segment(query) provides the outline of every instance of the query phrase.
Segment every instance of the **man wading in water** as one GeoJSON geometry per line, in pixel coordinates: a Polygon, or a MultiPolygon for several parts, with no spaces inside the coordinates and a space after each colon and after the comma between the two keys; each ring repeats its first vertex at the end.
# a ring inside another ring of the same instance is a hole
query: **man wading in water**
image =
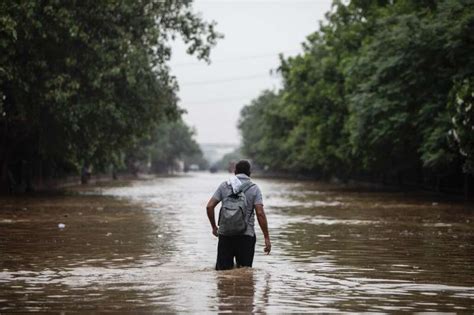
{"type": "Polygon", "coordinates": [[[235,167],[235,176],[231,177],[228,181],[222,183],[218,188],[207,204],[207,215],[211,224],[213,235],[219,238],[218,242],[216,270],[221,270],[232,269],[234,266],[234,256],[236,261],[237,267],[252,267],[254,255],[256,239],[254,226],[256,213],[259,224],[264,236],[265,244],[264,252],[270,254],[271,247],[266,216],[263,207],[263,203],[262,194],[259,187],[250,180],[250,163],[245,160],[240,160],[235,167]],[[219,214],[218,227],[215,221],[214,209],[220,201],[223,203],[219,214]]]}

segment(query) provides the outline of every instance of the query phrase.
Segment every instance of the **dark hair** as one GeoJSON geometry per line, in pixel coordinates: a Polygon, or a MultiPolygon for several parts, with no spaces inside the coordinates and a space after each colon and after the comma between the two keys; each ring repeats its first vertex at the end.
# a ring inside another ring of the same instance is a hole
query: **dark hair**
{"type": "Polygon", "coordinates": [[[245,160],[241,160],[235,164],[235,174],[240,174],[242,173],[248,175],[246,176],[250,176],[251,172],[251,166],[249,161],[245,160]]]}

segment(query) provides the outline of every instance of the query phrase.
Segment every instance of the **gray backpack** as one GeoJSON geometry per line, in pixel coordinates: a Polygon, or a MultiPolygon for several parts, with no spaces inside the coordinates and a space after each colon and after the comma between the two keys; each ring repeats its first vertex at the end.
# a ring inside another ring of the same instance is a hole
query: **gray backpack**
{"type": "Polygon", "coordinates": [[[249,180],[241,185],[240,189],[237,193],[233,193],[228,196],[224,197],[222,201],[222,206],[219,215],[219,223],[218,234],[225,236],[241,235],[245,232],[247,227],[246,208],[246,199],[245,192],[251,187],[256,185],[249,180]]]}

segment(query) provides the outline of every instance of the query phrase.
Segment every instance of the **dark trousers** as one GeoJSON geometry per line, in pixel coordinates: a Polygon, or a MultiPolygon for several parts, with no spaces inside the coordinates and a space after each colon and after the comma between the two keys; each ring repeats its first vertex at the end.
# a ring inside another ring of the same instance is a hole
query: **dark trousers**
{"type": "Polygon", "coordinates": [[[220,234],[218,242],[216,270],[223,270],[232,269],[234,266],[234,256],[235,258],[237,267],[252,267],[255,249],[256,238],[254,235],[253,237],[245,235],[231,236],[221,236],[220,234]]]}

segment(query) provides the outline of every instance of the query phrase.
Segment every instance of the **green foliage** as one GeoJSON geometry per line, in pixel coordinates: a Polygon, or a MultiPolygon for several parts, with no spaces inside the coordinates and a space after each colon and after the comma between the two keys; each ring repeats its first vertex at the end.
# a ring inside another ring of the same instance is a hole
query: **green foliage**
{"type": "Polygon", "coordinates": [[[243,159],[241,150],[238,148],[233,151],[226,154],[212,167],[216,169],[216,170],[227,171],[232,172],[232,168],[238,161],[243,159]]]}
{"type": "Polygon", "coordinates": [[[474,174],[474,78],[469,78],[459,82],[454,86],[452,91],[449,105],[451,114],[451,126],[450,135],[455,142],[461,156],[465,159],[464,170],[467,173],[474,174]]]}
{"type": "Polygon", "coordinates": [[[472,142],[473,134],[469,94],[472,90],[472,82],[467,79],[473,77],[474,61],[474,2],[462,0],[425,1],[404,0],[395,1],[352,1],[348,2],[334,1],[332,10],[326,15],[327,19],[318,32],[311,34],[303,45],[304,54],[281,60],[280,72],[283,78],[283,88],[277,92],[265,92],[242,110],[240,125],[244,152],[256,162],[275,170],[307,172],[317,175],[346,177],[363,174],[398,176],[403,173],[414,174],[432,173],[455,174],[460,170],[460,160],[466,161],[464,170],[472,173],[472,142]],[[456,141],[458,148],[452,145],[456,141]]]}
{"type": "Polygon", "coordinates": [[[280,110],[279,96],[270,91],[264,91],[260,97],[253,101],[250,105],[243,108],[239,124],[239,127],[242,133],[243,145],[243,153],[247,156],[251,157],[264,167],[273,167],[278,168],[285,159],[285,151],[284,144],[286,135],[289,128],[289,122],[280,110]]]}
{"type": "Polygon", "coordinates": [[[180,120],[168,122],[161,124],[154,130],[149,147],[151,155],[151,167],[152,171],[160,173],[171,171],[176,167],[177,159],[183,159],[186,157],[194,156],[202,154],[199,146],[193,138],[194,132],[183,121],[179,119],[180,120]]]}
{"type": "Polygon", "coordinates": [[[183,157],[185,171],[194,170],[189,168],[193,165],[197,165],[198,169],[198,170],[202,171],[209,170],[210,165],[208,160],[204,157],[203,152],[200,150],[194,154],[186,155],[183,157]]]}
{"type": "Polygon", "coordinates": [[[166,61],[170,59],[171,52],[169,40],[180,35],[188,46],[188,52],[195,54],[198,58],[207,59],[211,48],[219,36],[214,30],[214,25],[205,22],[192,12],[191,1],[184,0],[170,1],[155,1],[151,0],[119,2],[101,0],[95,1],[17,1],[7,0],[0,3],[0,118],[0,159],[2,178],[6,165],[22,159],[52,161],[77,167],[83,164],[90,164],[100,168],[110,163],[117,164],[123,150],[136,146],[164,121],[178,118],[181,113],[176,104],[177,83],[169,76],[166,61]]]}

